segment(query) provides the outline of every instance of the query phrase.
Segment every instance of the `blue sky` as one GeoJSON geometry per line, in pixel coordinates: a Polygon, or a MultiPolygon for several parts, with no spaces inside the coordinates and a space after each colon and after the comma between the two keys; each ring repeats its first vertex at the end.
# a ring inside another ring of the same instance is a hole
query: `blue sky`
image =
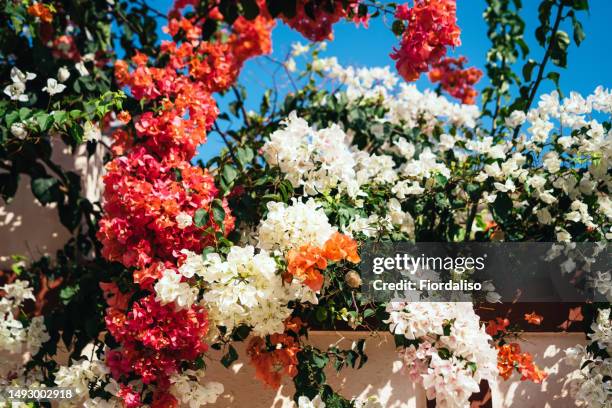
{"type": "MultiPolygon", "coordinates": [[[[612,40],[610,34],[610,18],[612,14],[612,0],[590,0],[590,13],[579,13],[579,17],[583,24],[587,38],[578,48],[573,43],[569,50],[567,69],[556,68],[561,74],[561,89],[566,93],[573,90],[585,94],[592,92],[596,86],[612,87],[612,40]]],[[[389,54],[398,41],[389,29],[390,21],[385,22],[380,17],[371,21],[369,29],[357,28],[351,23],[339,23],[334,26],[335,38],[329,44],[324,56],[336,56],[342,65],[367,66],[394,66],[389,54]]],[[[470,64],[483,69],[485,62],[485,56],[490,44],[486,34],[486,25],[482,17],[486,5],[484,0],[457,0],[458,22],[462,32],[462,45],[450,53],[467,56],[470,64]]],[[[262,92],[269,83],[270,73],[274,68],[273,64],[262,58],[257,58],[246,63],[239,80],[247,87],[250,97],[250,106],[258,106],[262,92]]],[[[532,51],[531,57],[537,60],[541,57],[542,52],[535,40],[533,33],[538,24],[537,13],[538,0],[523,0],[523,17],[527,23],[526,40],[532,51]]],[[[279,23],[273,33],[273,57],[282,59],[288,52],[292,43],[298,41],[305,42],[300,34],[279,23]]],[[[222,146],[221,140],[211,137],[208,143],[200,147],[200,158],[206,159],[217,153],[222,146]]],[[[152,2],[161,10],[167,10],[170,4],[169,0],[156,0],[152,2]]],[[[548,92],[555,88],[549,80],[541,85],[540,92],[548,92]]],[[[428,88],[429,83],[425,77],[416,82],[420,89],[428,88]]],[[[486,86],[486,77],[476,87],[486,86]]],[[[571,27],[564,27],[571,37],[571,27]]],[[[225,108],[225,103],[220,101],[221,110],[225,108]]],[[[520,72],[520,65],[516,70],[520,72]]]]}

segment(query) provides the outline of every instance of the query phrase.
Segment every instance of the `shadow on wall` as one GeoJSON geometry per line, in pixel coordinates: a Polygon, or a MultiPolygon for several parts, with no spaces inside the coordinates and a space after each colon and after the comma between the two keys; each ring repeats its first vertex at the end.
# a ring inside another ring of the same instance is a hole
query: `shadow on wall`
{"type": "MultiPolygon", "coordinates": [[[[338,373],[332,368],[326,372],[328,382],[334,389],[347,398],[365,398],[375,395],[385,408],[420,408],[425,406],[425,395],[423,390],[416,387],[400,370],[401,365],[398,360],[392,337],[386,333],[368,337],[366,344],[367,363],[360,370],[345,368],[338,373]]],[[[284,408],[294,407],[292,399],[294,388],[290,378],[286,378],[278,390],[272,390],[255,378],[255,373],[246,356],[246,343],[240,343],[235,346],[240,358],[226,370],[219,362],[223,353],[216,351],[210,354],[214,361],[209,364],[206,377],[208,380],[221,382],[226,390],[214,406],[219,407],[284,408]]],[[[350,348],[353,341],[369,335],[367,333],[339,332],[311,332],[309,336],[311,343],[321,348],[325,348],[329,345],[336,344],[341,348],[350,348]]]]}
{"type": "MultiPolygon", "coordinates": [[[[559,362],[560,358],[564,356],[563,350],[578,344],[587,344],[582,333],[526,333],[520,343],[523,350],[533,354],[535,362],[549,373],[548,379],[542,384],[522,382],[516,374],[508,381],[495,382],[491,384],[493,408],[564,408],[575,407],[574,401],[564,387],[565,376],[576,368],[559,362]]],[[[377,396],[384,408],[426,408],[426,399],[424,390],[412,383],[406,375],[402,374],[391,334],[384,333],[370,336],[366,343],[366,352],[369,361],[359,370],[347,368],[337,373],[332,368],[326,372],[329,384],[347,398],[377,396]]],[[[223,382],[225,391],[214,406],[220,407],[279,408],[292,408],[293,383],[287,377],[278,391],[272,390],[256,379],[254,370],[246,358],[246,343],[240,343],[235,346],[241,358],[226,370],[219,362],[223,353],[214,350],[211,356],[213,361],[208,365],[207,380],[223,382]]],[[[353,341],[368,335],[364,333],[342,332],[310,332],[309,337],[310,341],[321,348],[338,343],[341,348],[350,348],[353,341]]]]}
{"type": "Polygon", "coordinates": [[[585,335],[581,333],[530,333],[523,336],[524,341],[519,342],[522,350],[531,353],[534,357],[534,362],[548,373],[548,377],[541,385],[530,382],[521,382],[516,374],[508,381],[502,381],[492,385],[493,393],[493,408],[515,407],[526,408],[568,408],[577,406],[569,393],[569,390],[564,386],[567,374],[578,367],[571,367],[560,361],[565,355],[564,350],[577,344],[586,345],[585,335]]]}
{"type": "MultiPolygon", "coordinates": [[[[21,175],[17,193],[9,205],[0,199],[0,234],[3,238],[0,242],[0,269],[10,268],[12,255],[22,255],[34,261],[44,255],[52,255],[58,250],[62,248],[71,237],[71,233],[60,223],[55,203],[43,207],[33,196],[30,185],[31,180],[29,176],[21,175]]],[[[79,146],[75,154],[71,155],[62,141],[54,142],[52,160],[66,170],[76,171],[82,178],[82,190],[86,198],[92,201],[100,200],[102,188],[101,177],[103,173],[103,147],[99,144],[94,155],[87,157],[85,144],[79,146]]]]}

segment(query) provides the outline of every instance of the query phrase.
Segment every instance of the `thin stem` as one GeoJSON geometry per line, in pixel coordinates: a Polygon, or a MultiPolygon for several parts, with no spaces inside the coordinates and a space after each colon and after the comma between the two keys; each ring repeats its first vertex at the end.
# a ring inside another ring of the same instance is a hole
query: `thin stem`
{"type": "Polygon", "coordinates": [[[214,128],[216,132],[220,135],[228,149],[229,153],[232,158],[233,162],[240,167],[240,163],[237,159],[237,155],[236,157],[233,146],[229,141],[226,134],[220,128],[217,122],[215,120],[214,124],[214,128]]]}
{"type": "MultiPolygon", "coordinates": [[[[525,113],[529,110],[534,100],[539,86],[543,78],[546,65],[551,55],[553,46],[553,42],[558,31],[563,16],[562,14],[564,6],[563,4],[559,4],[554,24],[552,29],[550,38],[549,43],[542,61],[540,65],[539,64],[538,74],[531,89],[527,104],[523,110],[525,113]]],[[[515,127],[514,136],[516,138],[518,135],[522,125],[515,127]]]]}
{"type": "MultiPolygon", "coordinates": [[[[491,136],[495,136],[495,134],[497,130],[497,126],[496,121],[500,111],[501,105],[502,91],[498,89],[497,94],[497,95],[494,114],[492,118],[492,123],[491,136]]],[[[502,58],[501,64],[501,68],[502,72],[505,70],[506,64],[506,58],[505,54],[502,58]]],[[[505,27],[504,29],[504,37],[505,35],[505,27]]]]}
{"type": "Polygon", "coordinates": [[[240,109],[243,116],[244,122],[247,127],[251,126],[250,125],[250,121],[248,115],[244,106],[244,102],[236,86],[232,86],[231,88],[234,94],[238,100],[240,105],[240,109]]]}

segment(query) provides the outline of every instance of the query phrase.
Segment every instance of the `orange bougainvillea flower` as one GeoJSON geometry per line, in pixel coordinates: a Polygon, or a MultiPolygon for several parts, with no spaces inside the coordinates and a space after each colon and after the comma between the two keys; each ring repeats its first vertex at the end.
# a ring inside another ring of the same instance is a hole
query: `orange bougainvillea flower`
{"type": "Polygon", "coordinates": [[[284,323],[286,333],[287,332],[292,332],[296,334],[297,335],[299,335],[300,330],[305,326],[305,324],[299,316],[295,316],[297,317],[290,317],[286,319],[284,323]]]}
{"type": "Polygon", "coordinates": [[[297,365],[298,363],[297,354],[300,350],[299,345],[292,337],[286,334],[274,334],[269,337],[269,342],[260,337],[253,337],[249,343],[247,350],[247,354],[255,368],[256,372],[256,377],[272,388],[277,389],[280,385],[283,374],[293,378],[297,373],[297,365]]]}
{"type": "Polygon", "coordinates": [[[131,118],[131,116],[129,112],[125,111],[122,111],[118,113],[117,118],[120,121],[126,124],[130,122],[131,118]]]}
{"type": "Polygon", "coordinates": [[[521,381],[529,380],[539,384],[547,377],[546,373],[534,364],[532,355],[528,353],[521,353],[521,347],[516,343],[509,343],[501,346],[497,346],[498,356],[498,368],[500,376],[506,380],[510,377],[515,369],[521,374],[521,381]]]}
{"type": "Polygon", "coordinates": [[[314,291],[319,291],[322,287],[324,278],[320,271],[327,267],[327,261],[320,248],[309,245],[305,245],[297,249],[292,249],[288,252],[286,257],[287,261],[287,273],[286,280],[290,281],[294,277],[298,279],[305,285],[309,287],[314,291]]]}
{"type": "Polygon", "coordinates": [[[357,252],[357,242],[351,238],[336,231],[326,242],[323,248],[316,247],[309,245],[305,245],[297,249],[292,249],[286,254],[287,266],[287,272],[284,279],[289,283],[295,277],[301,281],[304,285],[308,286],[314,291],[319,291],[322,287],[324,280],[322,272],[328,266],[328,261],[333,262],[337,262],[343,260],[347,260],[354,263],[358,263],[360,258],[357,252]]]}
{"type": "Polygon", "coordinates": [[[336,231],[324,245],[323,254],[329,261],[336,262],[342,260],[347,260],[353,263],[357,263],[361,261],[357,251],[357,242],[351,238],[336,231]]]}
{"type": "Polygon", "coordinates": [[[534,311],[532,312],[524,315],[524,319],[529,323],[535,325],[539,325],[541,324],[543,320],[543,316],[539,315],[534,311]]]}
{"type": "Polygon", "coordinates": [[[43,3],[36,2],[27,8],[27,12],[29,15],[40,19],[40,21],[47,24],[52,22],[53,18],[53,12],[51,8],[43,3]]]}

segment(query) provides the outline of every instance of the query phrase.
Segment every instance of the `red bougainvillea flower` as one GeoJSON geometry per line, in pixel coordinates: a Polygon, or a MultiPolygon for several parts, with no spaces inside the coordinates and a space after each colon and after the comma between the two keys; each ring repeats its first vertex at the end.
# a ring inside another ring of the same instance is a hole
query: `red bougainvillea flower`
{"type": "MultiPolygon", "coordinates": [[[[333,35],[332,26],[342,18],[346,17],[347,13],[343,6],[343,2],[337,1],[332,2],[319,0],[312,1],[298,0],[296,7],[296,15],[290,19],[282,14],[282,20],[292,28],[299,32],[306,38],[312,41],[321,41],[333,39],[333,35]]],[[[348,3],[356,3],[356,1],[351,1],[348,3]]]]}
{"type": "MultiPolygon", "coordinates": [[[[169,392],[169,378],[207,350],[204,340],[208,326],[206,311],[199,305],[177,311],[172,304],[162,305],[156,302],[152,287],[164,270],[176,268],[183,250],[198,252],[215,241],[217,232],[229,233],[233,230],[234,220],[225,200],[219,201],[226,214],[221,226],[214,221],[211,206],[219,204],[218,192],[210,173],[189,163],[219,114],[212,93],[227,90],[235,81],[246,59],[271,51],[271,31],[275,23],[265,9],[265,1],[258,0],[263,12],[253,21],[240,17],[226,30],[207,41],[202,40],[202,23],[179,15],[183,8],[197,3],[190,0],[177,0],[165,31],[173,37],[173,41],[164,41],[160,48],[165,64],[153,65],[150,57],[137,51],[130,61],[117,61],[114,66],[116,82],[144,107],[144,112],[132,118],[126,111],[116,115],[122,126],[112,132],[114,159],[108,164],[104,184],[104,215],[99,224],[98,238],[103,245],[102,254],[107,260],[119,262],[132,270],[134,280],[142,290],[136,293],[122,294],[114,283],[101,283],[108,305],[105,320],[109,332],[121,346],[107,352],[106,362],[114,378],[122,384],[120,395],[127,407],[141,406],[141,393],[126,384],[137,378],[153,393],[152,408],[175,407],[179,403],[169,392]],[[211,215],[208,220],[195,222],[195,212],[201,208],[211,215]],[[130,305],[131,297],[140,298],[130,305]]],[[[269,354],[261,352],[260,373],[275,371],[279,363],[286,374],[295,375],[297,345],[291,337],[282,335],[272,340],[285,346],[269,354]]],[[[72,36],[62,36],[55,39],[53,51],[56,58],[80,60],[72,36]]],[[[214,9],[209,17],[220,20],[224,17],[214,9]]]]}
{"type": "Polygon", "coordinates": [[[179,406],[179,402],[173,395],[168,392],[156,392],[153,396],[153,400],[151,404],[151,408],[175,408],[179,406]]]}
{"type": "MultiPolygon", "coordinates": [[[[104,180],[105,217],[100,221],[100,228],[97,236],[103,245],[102,254],[107,259],[120,262],[127,267],[136,267],[140,269],[136,281],[145,287],[149,287],[158,276],[156,268],[146,269],[155,262],[175,261],[182,248],[199,252],[206,246],[214,242],[214,236],[204,234],[205,229],[211,226],[217,231],[221,230],[221,226],[216,225],[211,217],[206,225],[199,227],[193,224],[187,226],[178,224],[177,218],[178,214],[187,215],[193,218],[198,209],[209,210],[212,202],[218,193],[211,175],[207,172],[184,161],[168,164],[159,161],[141,146],[109,163],[104,180]],[[155,271],[152,275],[142,272],[155,271]]],[[[229,233],[233,228],[234,220],[225,201],[223,203],[226,212],[225,231],[229,233]]]]}
{"type": "Polygon", "coordinates": [[[496,336],[496,335],[505,333],[507,328],[510,324],[510,319],[497,317],[496,320],[490,320],[487,325],[486,329],[486,333],[492,336],[496,336]]]}
{"type": "Polygon", "coordinates": [[[297,355],[300,349],[299,345],[292,336],[285,334],[274,334],[269,336],[268,340],[258,337],[252,337],[247,348],[247,354],[255,368],[256,372],[256,377],[272,388],[277,389],[280,385],[283,374],[293,378],[297,373],[297,366],[298,362],[297,355]]]}
{"type": "Polygon", "coordinates": [[[457,58],[445,58],[433,64],[432,68],[428,74],[430,81],[434,83],[439,82],[442,88],[452,96],[460,100],[465,104],[473,104],[478,93],[473,87],[481,78],[483,74],[482,71],[474,67],[464,68],[464,64],[468,61],[464,56],[457,58]]]}
{"type": "Polygon", "coordinates": [[[109,307],[116,309],[119,311],[125,311],[128,307],[132,293],[122,293],[116,283],[112,282],[107,283],[103,282],[100,282],[99,285],[103,292],[105,300],[109,307]]]}
{"type": "Polygon", "coordinates": [[[174,304],[162,305],[155,301],[155,295],[150,295],[135,303],[127,315],[115,309],[108,312],[105,318],[109,332],[123,346],[119,349],[111,350],[107,356],[107,363],[114,377],[118,380],[136,373],[146,385],[155,381],[157,385],[167,384],[169,376],[177,371],[181,361],[191,361],[208,349],[204,339],[208,330],[208,321],[205,309],[195,305],[188,309],[175,310],[174,304]]]}
{"type": "Polygon", "coordinates": [[[141,406],[140,394],[133,389],[131,386],[121,385],[120,391],[119,391],[117,396],[122,399],[126,408],[137,408],[141,406]]]}
{"type": "Polygon", "coordinates": [[[428,71],[430,66],[440,60],[446,53],[447,46],[460,46],[460,31],[456,21],[456,0],[415,0],[414,7],[399,6],[396,11],[396,18],[403,20],[407,23],[407,27],[402,35],[400,46],[390,55],[396,62],[396,66],[401,76],[407,81],[414,81],[424,72],[428,71]]]}
{"type": "Polygon", "coordinates": [[[81,57],[73,37],[69,35],[62,35],[54,39],[52,46],[52,54],[54,58],[59,59],[65,59],[75,61],[80,61],[81,57]]]}

